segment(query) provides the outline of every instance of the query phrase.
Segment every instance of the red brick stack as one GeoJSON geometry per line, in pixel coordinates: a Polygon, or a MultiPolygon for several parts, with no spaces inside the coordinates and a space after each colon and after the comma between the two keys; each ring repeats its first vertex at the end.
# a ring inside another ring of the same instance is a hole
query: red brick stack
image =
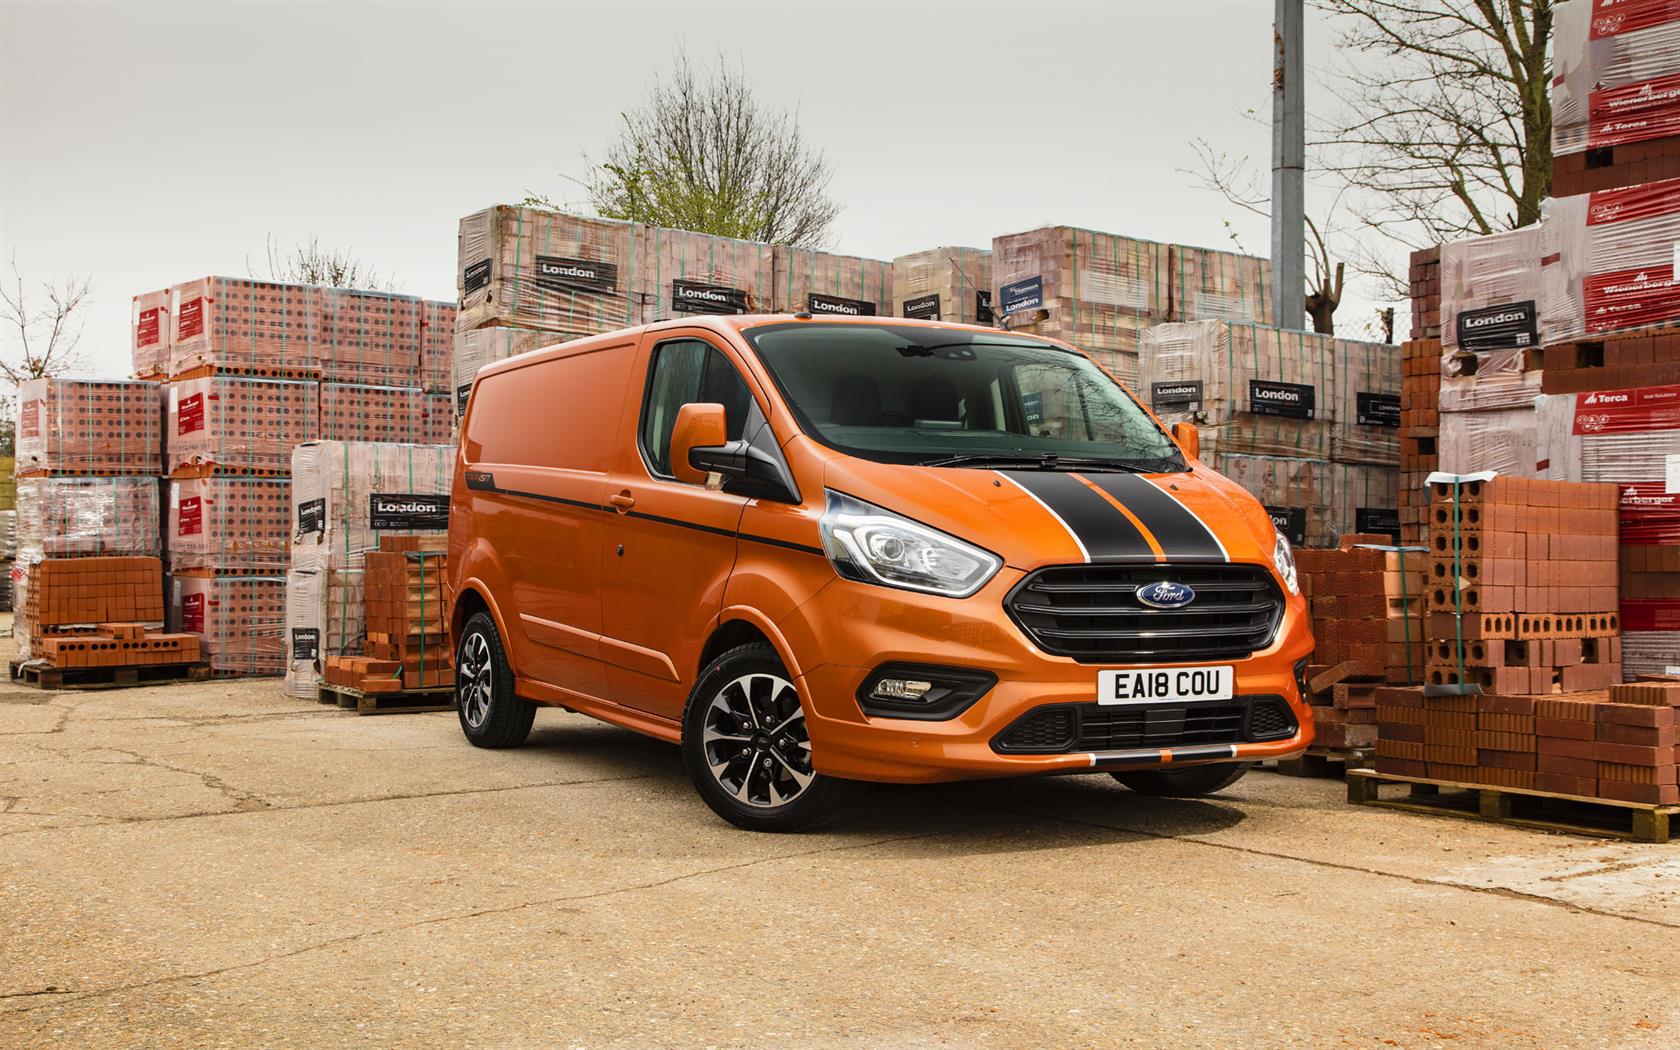
{"type": "Polygon", "coordinates": [[[1614,0],[1573,0],[1557,5],[1554,15],[1554,66],[1551,91],[1554,192],[1560,197],[1680,177],[1680,8],[1665,2],[1625,3],[1614,0]]]}
{"type": "Polygon", "coordinates": [[[330,656],[325,660],[324,680],[374,694],[453,686],[454,675],[447,631],[448,608],[443,589],[444,559],[440,536],[387,536],[381,538],[379,550],[364,554],[366,654],[361,656],[330,656]]]}
{"type": "Polygon", "coordinates": [[[46,559],[33,566],[20,622],[26,624],[30,654],[56,668],[114,667],[191,662],[199,658],[197,639],[189,635],[162,633],[163,604],[161,567],[156,557],[92,557],[68,559],[46,559]]]}
{"type": "Polygon", "coordinates": [[[1425,652],[1424,591],[1430,559],[1422,548],[1410,551],[1387,546],[1387,536],[1347,536],[1339,549],[1297,549],[1296,558],[1303,593],[1309,600],[1316,644],[1314,663],[1326,665],[1350,664],[1344,676],[1409,684],[1422,678],[1425,652]]]}
{"type": "Polygon", "coordinates": [[[1439,469],[1440,461],[1438,443],[1440,415],[1439,406],[1441,382],[1441,348],[1438,338],[1415,338],[1402,345],[1399,511],[1402,544],[1423,545],[1428,531],[1428,496],[1425,483],[1427,476],[1439,469]]]}
{"type": "Polygon", "coordinates": [[[1440,248],[1435,246],[1413,251],[1410,256],[1409,277],[1411,312],[1410,338],[1414,341],[1441,338],[1441,293],[1440,248]]]}
{"type": "Polygon", "coordinates": [[[1489,481],[1433,484],[1431,494],[1428,684],[1471,685],[1502,694],[1544,695],[1605,688],[1621,681],[1617,572],[1617,493],[1614,486],[1499,477],[1489,481]]]}

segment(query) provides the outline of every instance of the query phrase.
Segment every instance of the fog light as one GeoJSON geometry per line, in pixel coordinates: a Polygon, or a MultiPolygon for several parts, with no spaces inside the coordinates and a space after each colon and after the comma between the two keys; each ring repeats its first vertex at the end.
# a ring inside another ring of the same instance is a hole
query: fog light
{"type": "Polygon", "coordinates": [[[876,682],[870,694],[877,699],[890,700],[917,701],[924,699],[933,688],[933,683],[925,680],[890,678],[883,678],[876,682]]]}

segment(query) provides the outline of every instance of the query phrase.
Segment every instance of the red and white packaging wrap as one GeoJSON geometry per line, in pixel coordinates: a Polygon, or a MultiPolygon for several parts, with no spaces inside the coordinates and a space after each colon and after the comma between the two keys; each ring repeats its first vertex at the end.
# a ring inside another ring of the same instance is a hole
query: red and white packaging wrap
{"type": "Polygon", "coordinates": [[[408,387],[419,386],[422,363],[423,301],[417,297],[380,292],[337,288],[321,288],[319,355],[322,380],[347,383],[408,387]]]}
{"type": "Polygon", "coordinates": [[[1552,152],[1559,155],[1623,144],[1680,135],[1680,5],[1668,0],[1568,0],[1553,8],[1552,152]]]}
{"type": "Polygon", "coordinates": [[[200,576],[174,575],[171,587],[171,621],[178,623],[181,631],[199,636],[204,657],[218,674],[277,678],[285,673],[285,654],[282,638],[286,616],[285,604],[286,580],[284,576],[200,576]]]}
{"type": "Polygon", "coordinates": [[[321,288],[230,277],[209,277],[176,285],[171,290],[169,320],[171,325],[170,374],[174,376],[207,366],[230,372],[266,374],[315,374],[319,369],[321,288]]]}
{"type": "Polygon", "coordinates": [[[160,384],[143,380],[60,377],[29,379],[17,386],[16,445],[15,473],[98,474],[158,474],[162,460],[162,397],[160,384]]]}
{"type": "Polygon", "coordinates": [[[171,471],[210,467],[224,473],[287,473],[294,445],[317,439],[320,428],[317,382],[306,380],[214,376],[170,382],[167,400],[168,463],[171,471]]]}
{"type": "Polygon", "coordinates": [[[1680,674],[1680,600],[1658,599],[1654,600],[1624,600],[1621,604],[1623,673],[1630,679],[1643,674],[1680,674]]]}
{"type": "Polygon", "coordinates": [[[1553,200],[1544,222],[1542,334],[1548,344],[1604,332],[1670,323],[1680,319],[1680,280],[1676,280],[1676,264],[1680,249],[1680,178],[1553,200]]]}
{"type": "Polygon", "coordinates": [[[1542,439],[1541,462],[1545,477],[1563,480],[1616,483],[1621,489],[1621,542],[1625,545],[1680,546],[1680,385],[1543,396],[1538,409],[1542,439]]]}
{"type": "Polygon", "coordinates": [[[133,298],[131,325],[131,356],[134,375],[143,379],[162,379],[167,377],[170,365],[171,326],[170,321],[170,289],[140,294],[133,298]]]}
{"type": "Polygon", "coordinates": [[[215,477],[198,479],[179,479],[168,482],[170,490],[167,525],[167,544],[171,571],[207,570],[258,575],[276,575],[285,571],[290,561],[291,517],[290,483],[287,478],[215,477]]]}

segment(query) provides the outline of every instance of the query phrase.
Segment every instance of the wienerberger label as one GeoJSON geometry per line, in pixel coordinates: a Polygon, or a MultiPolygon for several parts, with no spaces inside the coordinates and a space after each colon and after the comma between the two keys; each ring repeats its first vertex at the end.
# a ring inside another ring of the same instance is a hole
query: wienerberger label
{"type": "Polygon", "coordinates": [[[160,309],[155,307],[140,312],[136,321],[135,342],[137,347],[144,347],[153,345],[158,343],[160,339],[160,309]]]}
{"type": "Polygon", "coordinates": [[[447,531],[450,501],[448,494],[375,493],[370,496],[369,528],[376,531],[394,530],[411,531],[447,531]]]}
{"type": "Polygon", "coordinates": [[[182,631],[190,633],[204,633],[205,627],[205,596],[202,592],[182,595],[182,631]]]}
{"type": "Polygon", "coordinates": [[[940,297],[936,292],[904,300],[901,308],[902,316],[908,319],[940,320],[940,297]]]}
{"type": "Polygon", "coordinates": [[[867,301],[810,293],[808,297],[808,309],[813,315],[874,316],[878,311],[875,303],[867,301]]]}
{"type": "Polygon", "coordinates": [[[177,435],[185,435],[205,429],[205,395],[200,392],[181,398],[177,408],[177,435]]]}
{"type": "Polygon", "coordinates": [[[747,297],[745,291],[729,287],[680,279],[672,281],[671,296],[672,310],[683,313],[740,314],[747,312],[747,297]]]}
{"type": "Polygon", "coordinates": [[[203,514],[202,497],[185,497],[179,501],[177,513],[177,534],[182,536],[199,535],[203,530],[203,514]]]}
{"type": "Polygon", "coordinates": [[[1251,379],[1249,383],[1249,411],[1254,414],[1279,416],[1311,420],[1316,416],[1316,389],[1310,385],[1251,379]]]}
{"type": "Polygon", "coordinates": [[[204,329],[203,306],[203,298],[195,298],[180,304],[176,319],[177,338],[183,340],[202,334],[204,329]]]}
{"type": "MultiPolygon", "coordinates": [[[[613,291],[617,285],[617,265],[605,262],[562,257],[537,255],[535,259],[533,279],[540,287],[554,291],[603,293],[613,291]]],[[[487,283],[489,275],[487,269],[483,278],[487,283]]]]}

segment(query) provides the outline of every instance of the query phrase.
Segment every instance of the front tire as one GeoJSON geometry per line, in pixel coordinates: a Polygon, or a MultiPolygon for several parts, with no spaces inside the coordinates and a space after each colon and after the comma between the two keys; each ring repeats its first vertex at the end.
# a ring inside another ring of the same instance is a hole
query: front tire
{"type": "Polygon", "coordinates": [[[702,800],[723,819],[745,830],[776,832],[807,831],[833,818],[862,789],[859,784],[814,773],[811,761],[811,748],[800,698],[773,648],[766,643],[750,643],[725,652],[705,668],[685,706],[681,747],[685,767],[702,800]]]}
{"type": "Polygon", "coordinates": [[[470,617],[463,629],[456,652],[456,706],[461,727],[469,742],[482,748],[505,748],[523,743],[531,731],[537,705],[515,695],[513,676],[493,618],[482,610],[470,617]]]}
{"type": "Polygon", "coordinates": [[[1215,763],[1190,767],[1182,770],[1157,770],[1114,772],[1110,775],[1130,789],[1141,794],[1160,797],[1191,798],[1214,794],[1235,783],[1250,769],[1252,763],[1215,763]]]}

